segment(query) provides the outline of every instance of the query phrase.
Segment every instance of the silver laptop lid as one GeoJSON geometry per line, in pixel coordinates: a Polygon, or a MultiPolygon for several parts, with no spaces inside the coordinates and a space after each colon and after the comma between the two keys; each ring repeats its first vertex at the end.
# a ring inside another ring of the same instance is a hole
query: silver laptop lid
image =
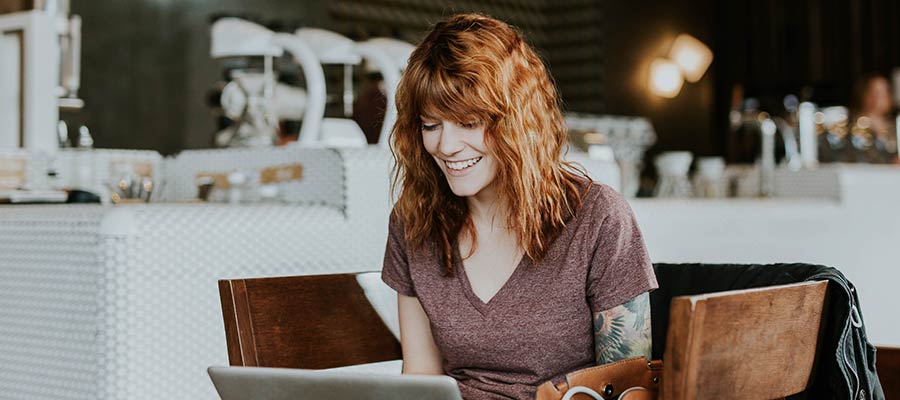
{"type": "Polygon", "coordinates": [[[250,367],[221,367],[213,366],[208,368],[208,372],[222,400],[302,400],[306,399],[357,400],[462,400],[455,380],[446,376],[397,375],[272,368],[250,367]]]}

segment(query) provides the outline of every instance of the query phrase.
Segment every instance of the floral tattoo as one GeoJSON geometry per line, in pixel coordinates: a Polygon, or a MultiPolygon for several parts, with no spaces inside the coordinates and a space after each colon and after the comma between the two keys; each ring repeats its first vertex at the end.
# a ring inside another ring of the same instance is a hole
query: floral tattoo
{"type": "Polygon", "coordinates": [[[595,357],[598,365],[635,357],[642,356],[649,360],[651,356],[651,326],[649,294],[643,293],[623,304],[604,311],[594,313],[594,331],[595,357]]]}

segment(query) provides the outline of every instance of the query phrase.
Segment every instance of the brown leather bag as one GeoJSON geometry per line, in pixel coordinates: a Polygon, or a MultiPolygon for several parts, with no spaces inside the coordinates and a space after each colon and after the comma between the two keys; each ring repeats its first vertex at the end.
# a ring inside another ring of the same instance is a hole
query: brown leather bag
{"type": "MultiPolygon", "coordinates": [[[[624,394],[619,400],[634,399],[656,399],[659,391],[659,382],[662,369],[662,360],[647,361],[644,357],[637,357],[572,372],[566,375],[566,380],[556,385],[549,381],[544,383],[537,388],[536,395],[536,400],[561,400],[569,390],[575,390],[579,393],[586,393],[580,387],[592,390],[607,400],[615,399],[624,394]]],[[[576,394],[571,400],[593,399],[597,397],[587,394],[576,394]]]]}

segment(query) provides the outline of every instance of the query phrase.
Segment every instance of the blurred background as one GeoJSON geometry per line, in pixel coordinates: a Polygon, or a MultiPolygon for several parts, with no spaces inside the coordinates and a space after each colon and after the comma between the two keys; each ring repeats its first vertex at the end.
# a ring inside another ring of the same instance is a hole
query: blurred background
{"type": "Polygon", "coordinates": [[[380,1],[345,0],[300,2],[283,0],[239,1],[94,0],[72,2],[72,12],[83,18],[82,90],[85,108],[71,117],[91,127],[97,147],[151,149],[170,154],[186,149],[209,147],[217,128],[207,100],[210,89],[222,76],[221,64],[209,56],[211,22],[219,16],[239,16],[278,31],[292,31],[303,26],[328,29],[357,40],[387,35],[416,43],[431,24],[456,12],[480,12],[506,21],[522,30],[550,67],[569,111],[646,116],[652,121],[659,138],[654,150],[691,150],[700,155],[722,155],[736,161],[738,155],[727,152],[740,139],[729,133],[728,115],[736,86],[743,87],[743,98],[758,98],[763,108],[775,113],[785,95],[791,94],[825,105],[851,105],[854,85],[867,74],[878,73],[889,78],[900,62],[900,5],[890,0],[713,1],[709,0],[622,2],[603,0],[571,1],[380,1]],[[707,45],[715,56],[704,78],[686,87],[673,99],[662,99],[647,91],[647,71],[653,59],[667,54],[676,36],[686,32],[707,45]]]}
{"type": "Polygon", "coordinates": [[[629,200],[655,263],[814,263],[837,267],[856,285],[868,339],[879,347],[879,365],[895,379],[882,379],[889,399],[900,394],[900,316],[892,306],[900,273],[900,167],[897,155],[900,85],[900,3],[893,0],[465,0],[0,0],[0,294],[0,394],[29,399],[103,399],[216,398],[204,368],[228,362],[217,279],[380,271],[392,203],[388,133],[396,115],[392,97],[412,49],[434,23],[458,12],[479,12],[515,25],[543,58],[558,86],[569,131],[566,159],[581,164],[592,179],[615,188],[629,200]]]}

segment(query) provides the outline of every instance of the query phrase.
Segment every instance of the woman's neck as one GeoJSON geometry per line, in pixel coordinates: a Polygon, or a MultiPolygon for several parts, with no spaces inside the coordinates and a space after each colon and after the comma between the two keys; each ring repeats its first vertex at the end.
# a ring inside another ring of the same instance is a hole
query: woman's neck
{"type": "Polygon", "coordinates": [[[505,206],[501,200],[499,195],[495,189],[494,185],[490,185],[474,195],[467,197],[467,201],[472,222],[478,227],[490,227],[492,230],[497,228],[497,225],[505,227],[508,213],[505,206]]]}
{"type": "MultiPolygon", "coordinates": [[[[493,190],[488,191],[487,188],[474,196],[467,197],[470,218],[473,225],[475,236],[470,236],[466,230],[460,232],[460,250],[462,254],[470,254],[478,246],[475,242],[486,244],[491,251],[499,251],[495,248],[497,243],[509,243],[509,239],[515,244],[515,232],[511,231],[508,222],[509,213],[505,203],[493,190]]],[[[522,255],[519,251],[517,258],[522,255]]]]}

